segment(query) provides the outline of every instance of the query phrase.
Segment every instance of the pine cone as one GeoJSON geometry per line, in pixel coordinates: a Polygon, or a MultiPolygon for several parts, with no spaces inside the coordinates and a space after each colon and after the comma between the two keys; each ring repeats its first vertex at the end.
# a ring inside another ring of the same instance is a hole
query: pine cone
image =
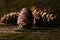
{"type": "Polygon", "coordinates": [[[2,18],[1,16],[1,22],[7,24],[18,24],[19,25],[18,29],[20,29],[20,30],[24,28],[29,28],[33,26],[44,26],[42,25],[47,26],[49,25],[50,26],[55,20],[56,19],[56,15],[54,13],[53,15],[53,11],[52,13],[50,9],[45,9],[47,8],[43,9],[38,6],[39,7],[33,6],[35,7],[30,8],[32,9],[24,8],[19,12],[12,12],[8,14],[3,16],[2,18]]]}
{"type": "Polygon", "coordinates": [[[54,20],[55,22],[56,16],[54,13],[53,15],[53,11],[52,13],[50,9],[43,8],[45,9],[42,9],[42,8],[35,6],[34,5],[31,9],[34,19],[34,21],[33,25],[38,26],[46,25],[46,26],[53,23],[54,20]]]}
{"type": "Polygon", "coordinates": [[[18,13],[16,12],[12,12],[8,14],[3,16],[2,18],[1,16],[1,22],[7,24],[17,24],[18,13]]]}
{"type": "Polygon", "coordinates": [[[18,23],[16,24],[19,24],[18,30],[19,28],[20,30],[24,28],[29,28],[33,25],[33,21],[32,12],[27,8],[23,8],[20,12],[19,16],[18,17],[18,21],[17,19],[18,23]]]}

